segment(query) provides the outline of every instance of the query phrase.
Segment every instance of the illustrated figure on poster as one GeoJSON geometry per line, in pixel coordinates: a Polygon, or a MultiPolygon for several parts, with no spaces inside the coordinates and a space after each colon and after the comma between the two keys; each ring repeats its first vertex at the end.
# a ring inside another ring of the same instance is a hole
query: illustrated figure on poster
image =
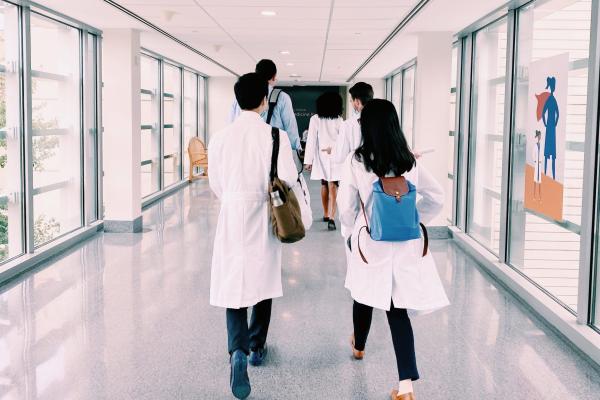
{"type": "Polygon", "coordinates": [[[542,162],[541,143],[541,133],[538,129],[535,132],[535,140],[536,142],[534,147],[532,156],[534,163],[534,178],[533,197],[540,202],[542,201],[542,185],[541,187],[542,179],[541,166],[542,162]],[[536,198],[536,191],[538,195],[536,198]]]}
{"type": "Polygon", "coordinates": [[[556,77],[546,77],[547,84],[546,89],[550,89],[550,93],[545,102],[542,112],[542,119],[546,129],[544,147],[544,174],[547,175],[547,170],[548,161],[551,157],[552,163],[552,178],[556,181],[556,129],[559,118],[559,110],[558,103],[554,95],[556,84],[556,77]]]}

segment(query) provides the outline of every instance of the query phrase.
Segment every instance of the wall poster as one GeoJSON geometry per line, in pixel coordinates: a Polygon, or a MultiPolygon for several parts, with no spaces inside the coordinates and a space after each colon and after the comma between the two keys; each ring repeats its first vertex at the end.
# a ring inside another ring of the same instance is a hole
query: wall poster
{"type": "Polygon", "coordinates": [[[529,85],[526,141],[527,145],[525,179],[525,196],[524,205],[525,209],[548,218],[559,221],[563,221],[563,205],[566,125],[569,59],[568,53],[538,60],[530,64],[528,77],[529,85]]]}

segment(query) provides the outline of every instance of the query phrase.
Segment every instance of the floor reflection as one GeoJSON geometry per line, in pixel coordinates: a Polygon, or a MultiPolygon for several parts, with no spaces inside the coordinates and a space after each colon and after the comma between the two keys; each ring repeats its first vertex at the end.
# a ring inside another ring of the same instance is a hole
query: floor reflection
{"type": "MultiPolygon", "coordinates": [[[[212,240],[219,204],[202,180],[151,206],[144,213],[144,232],[140,234],[100,234],[0,291],[0,400],[62,399],[229,399],[224,311],[208,306],[212,240]]],[[[436,241],[431,248],[453,305],[443,311],[413,319],[422,380],[415,385],[420,399],[594,399],[600,391],[600,375],[596,370],[479,270],[477,265],[449,241],[436,241]]],[[[357,363],[350,358],[348,340],[351,330],[351,300],[343,287],[345,264],[343,245],[338,232],[328,232],[325,224],[316,221],[307,239],[284,249],[284,297],[275,301],[269,344],[271,348],[268,365],[251,371],[254,399],[384,399],[397,378],[390,338],[384,312],[376,312],[364,362],[357,363]]],[[[319,210],[318,185],[313,186],[314,210],[319,210]]]]}

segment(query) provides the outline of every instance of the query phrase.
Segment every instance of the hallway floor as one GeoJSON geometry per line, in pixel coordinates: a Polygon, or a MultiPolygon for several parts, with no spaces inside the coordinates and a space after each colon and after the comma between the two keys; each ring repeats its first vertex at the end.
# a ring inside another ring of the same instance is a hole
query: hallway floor
{"type": "MultiPolygon", "coordinates": [[[[224,311],[208,305],[212,240],[219,205],[204,182],[198,182],[159,202],[144,211],[144,234],[100,234],[0,290],[0,400],[66,399],[231,399],[224,311]]],[[[421,378],[415,385],[418,400],[546,399],[599,399],[600,373],[488,277],[477,265],[450,241],[434,241],[432,248],[452,305],[445,310],[413,319],[421,378]]],[[[316,221],[306,240],[284,248],[284,298],[275,300],[269,339],[270,352],[265,366],[251,369],[252,399],[387,399],[397,380],[392,344],[384,312],[375,312],[364,361],[352,360],[349,342],[352,326],[352,301],[344,288],[345,258],[340,232],[328,232],[325,223],[316,221]]],[[[315,216],[321,216],[317,185],[313,187],[313,208],[315,216]]]]}

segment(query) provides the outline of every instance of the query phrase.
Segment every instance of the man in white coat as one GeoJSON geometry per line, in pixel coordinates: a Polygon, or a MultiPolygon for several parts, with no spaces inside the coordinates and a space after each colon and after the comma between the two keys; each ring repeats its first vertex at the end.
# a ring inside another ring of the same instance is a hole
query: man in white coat
{"type": "Polygon", "coordinates": [[[334,157],[336,162],[342,164],[344,163],[348,155],[359,147],[362,141],[362,135],[359,121],[362,110],[368,101],[372,100],[374,96],[374,92],[372,86],[364,82],[358,82],[349,89],[351,97],[354,114],[345,120],[341,126],[339,135],[334,152],[334,157]]]}
{"type": "MultiPolygon", "coordinates": [[[[211,274],[210,305],[226,308],[226,316],[231,369],[230,385],[235,398],[244,399],[250,394],[250,386],[247,370],[248,354],[252,365],[260,365],[264,359],[273,298],[282,297],[281,266],[281,244],[273,233],[270,218],[268,189],[271,158],[273,145],[272,128],[263,121],[260,115],[267,106],[268,82],[255,72],[241,76],[235,86],[235,95],[242,112],[229,126],[214,135],[209,145],[209,177],[210,187],[222,203],[215,235],[211,274]],[[247,321],[247,308],[253,306],[250,326],[247,321]]],[[[297,171],[293,160],[291,146],[286,132],[279,130],[280,142],[278,161],[278,177],[290,185],[297,180],[297,171]]]]}

